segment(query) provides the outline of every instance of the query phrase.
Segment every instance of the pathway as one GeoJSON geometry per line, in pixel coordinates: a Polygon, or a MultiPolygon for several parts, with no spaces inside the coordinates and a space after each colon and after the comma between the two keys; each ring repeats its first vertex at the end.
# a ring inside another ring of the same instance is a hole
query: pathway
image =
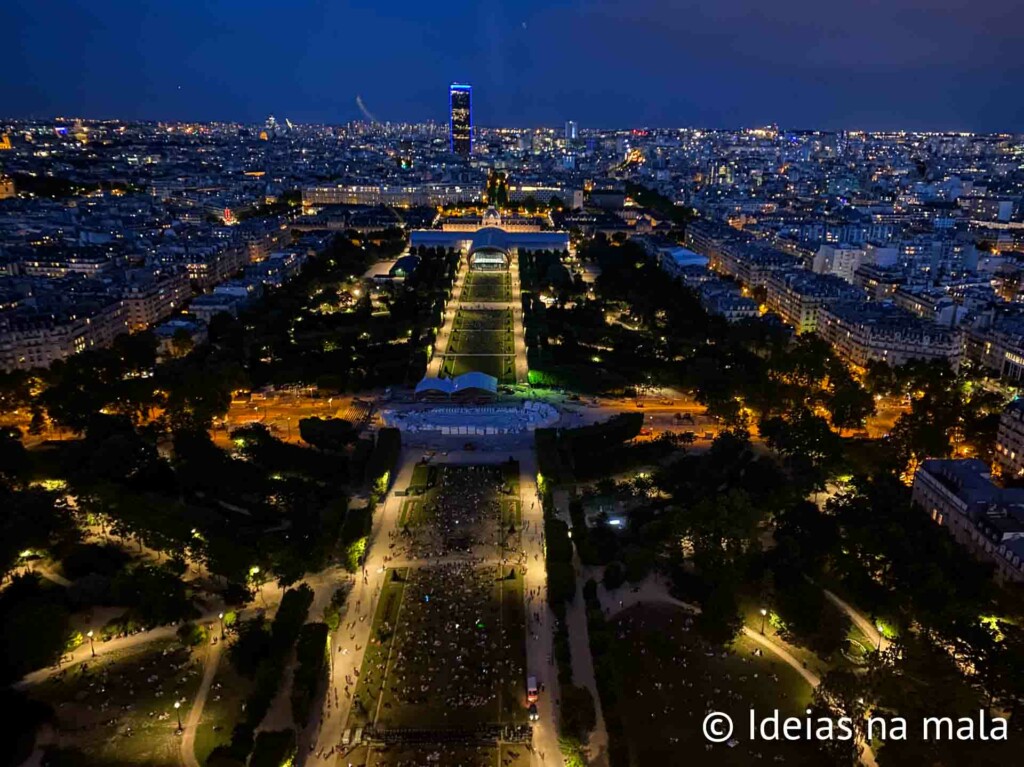
{"type": "MultiPolygon", "coordinates": [[[[641,584],[637,593],[623,587],[613,594],[599,587],[599,597],[609,616],[613,615],[637,604],[648,602],[656,602],[672,604],[695,613],[701,612],[699,607],[677,599],[669,593],[666,585],[655,576],[647,579],[641,584]]],[[[742,630],[744,635],[760,645],[798,672],[813,689],[821,683],[821,678],[807,669],[788,650],[745,625],[742,630]]],[[[867,767],[877,767],[874,751],[865,743],[861,742],[861,763],[867,767]]]]}
{"type": "Polygon", "coordinates": [[[518,451],[513,457],[519,461],[523,524],[529,529],[523,533],[522,540],[527,563],[523,589],[527,595],[533,590],[536,595],[532,603],[528,600],[525,608],[527,616],[527,661],[528,675],[536,676],[539,684],[544,684],[545,692],[537,701],[539,720],[533,726],[533,748],[531,766],[563,765],[558,742],[558,710],[553,701],[560,699],[558,676],[553,660],[553,637],[555,617],[547,604],[547,577],[545,564],[543,534],[543,512],[536,484],[537,471],[535,454],[532,449],[518,451]],[[532,621],[533,612],[539,612],[540,622],[532,621]]]}
{"type": "Polygon", "coordinates": [[[590,645],[585,602],[583,595],[583,585],[589,577],[583,570],[577,551],[574,546],[573,553],[573,566],[577,574],[575,599],[567,607],[566,614],[571,653],[573,683],[589,690],[595,705],[596,722],[587,744],[588,764],[592,767],[609,767],[608,736],[598,689],[590,645]]]}
{"type": "Polygon", "coordinates": [[[184,731],[181,742],[179,760],[182,767],[201,767],[195,755],[195,740],[196,734],[208,696],[220,662],[226,642],[220,639],[216,644],[209,644],[204,663],[204,671],[202,679],[194,700],[186,718],[183,723],[184,731]]]}
{"type": "Polygon", "coordinates": [[[869,620],[861,612],[832,592],[823,588],[823,592],[826,598],[846,614],[862,633],[867,637],[874,647],[880,650],[886,650],[891,644],[890,640],[886,639],[878,630],[875,624],[869,620]]]}
{"type": "Polygon", "coordinates": [[[357,576],[355,585],[348,593],[339,627],[330,638],[331,664],[329,680],[323,706],[315,710],[307,731],[310,735],[300,748],[298,764],[333,765],[341,758],[339,746],[351,709],[354,686],[348,686],[349,694],[345,694],[346,676],[354,679],[357,675],[370,639],[374,613],[383,586],[386,569],[384,559],[389,553],[389,541],[396,530],[402,499],[395,496],[395,489],[409,487],[416,462],[422,458],[422,451],[404,448],[392,487],[374,514],[372,528],[368,543],[363,573],[357,576]]]}
{"type": "Polygon", "coordinates": [[[442,326],[437,333],[433,347],[433,353],[426,372],[427,377],[438,377],[448,345],[453,328],[455,316],[461,303],[461,296],[469,270],[469,258],[465,256],[461,258],[453,285],[451,298],[447,302],[443,316],[442,326]]]}

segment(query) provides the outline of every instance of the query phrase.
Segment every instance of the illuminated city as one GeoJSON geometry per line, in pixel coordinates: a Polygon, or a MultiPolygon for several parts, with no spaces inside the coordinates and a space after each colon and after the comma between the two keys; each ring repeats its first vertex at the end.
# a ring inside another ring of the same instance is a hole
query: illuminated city
{"type": "Polygon", "coordinates": [[[830,8],[711,7],[684,11],[663,3],[438,7],[300,3],[275,9],[185,2],[159,11],[59,0],[59,12],[15,1],[11,80],[0,91],[0,599],[5,764],[41,767],[540,767],[1019,765],[1024,726],[1024,124],[1017,102],[1021,8],[927,9],[898,0],[861,22],[830,8]]]}

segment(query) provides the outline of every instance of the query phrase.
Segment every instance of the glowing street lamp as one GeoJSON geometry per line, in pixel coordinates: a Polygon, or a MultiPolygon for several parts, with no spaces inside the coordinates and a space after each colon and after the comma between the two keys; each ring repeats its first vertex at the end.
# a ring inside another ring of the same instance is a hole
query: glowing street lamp
{"type": "Polygon", "coordinates": [[[250,581],[257,583],[259,590],[261,600],[265,605],[265,600],[263,592],[263,580],[257,577],[260,572],[260,567],[257,565],[253,565],[249,571],[250,581]]]}
{"type": "Polygon", "coordinates": [[[766,608],[761,608],[760,613],[762,618],[761,623],[760,633],[763,635],[764,634],[766,617],[768,612],[766,608]]]}
{"type": "Polygon", "coordinates": [[[224,612],[219,612],[218,617],[220,622],[221,632],[221,639],[224,639],[225,635],[224,618],[224,612]]]}
{"type": "Polygon", "coordinates": [[[180,708],[181,704],[180,701],[175,701],[174,706],[177,716],[177,733],[180,734],[183,730],[182,722],[181,721],[180,708]]]}
{"type": "Polygon", "coordinates": [[[94,646],[94,630],[89,630],[86,635],[89,640],[90,644],[91,653],[91,657],[96,657],[94,646]]]}

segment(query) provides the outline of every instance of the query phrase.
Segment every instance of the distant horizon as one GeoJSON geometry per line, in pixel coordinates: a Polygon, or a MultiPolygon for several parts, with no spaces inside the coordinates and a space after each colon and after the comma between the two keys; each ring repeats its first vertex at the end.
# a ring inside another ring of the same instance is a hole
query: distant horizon
{"type": "Polygon", "coordinates": [[[297,0],[286,8],[269,0],[251,0],[242,11],[230,0],[183,1],[172,4],[126,4],[117,0],[13,0],[5,6],[6,76],[0,80],[0,106],[18,115],[97,114],[132,120],[256,123],[272,112],[302,123],[342,124],[365,113],[392,122],[446,121],[448,84],[466,81],[474,86],[474,112],[480,124],[511,127],[561,124],[567,119],[608,131],[621,124],[652,127],[798,125],[827,130],[1024,133],[1024,102],[1017,96],[1024,77],[1024,51],[1017,32],[1024,27],[1024,4],[1005,0],[951,0],[938,9],[921,0],[861,0],[855,5],[823,6],[815,0],[781,0],[769,8],[756,0],[717,0],[685,8],[667,0],[523,0],[513,6],[457,0],[441,5],[394,0],[390,2],[297,0]]]}
{"type": "MultiPolygon", "coordinates": [[[[358,115],[344,121],[298,120],[283,112],[269,112],[262,117],[250,120],[215,118],[208,119],[95,116],[59,114],[41,116],[33,115],[0,115],[0,123],[19,121],[26,122],[73,121],[172,124],[219,124],[249,127],[262,126],[271,115],[280,122],[287,119],[297,126],[343,127],[352,124],[379,125],[425,125],[432,122],[439,127],[447,127],[447,117],[412,120],[395,119],[370,121],[358,115]]],[[[576,120],[580,133],[591,131],[603,132],[648,130],[653,131],[679,131],[732,132],[773,127],[780,132],[833,134],[846,132],[871,134],[894,133],[945,135],[967,135],[984,136],[1024,134],[1024,130],[980,130],[928,128],[913,129],[905,128],[870,128],[854,127],[822,128],[810,126],[793,127],[778,123],[764,123],[714,127],[692,124],[662,125],[585,125],[576,120]]],[[[493,130],[537,130],[541,129],[562,130],[566,121],[573,121],[569,116],[564,122],[524,125],[474,123],[474,128],[493,130]]]]}

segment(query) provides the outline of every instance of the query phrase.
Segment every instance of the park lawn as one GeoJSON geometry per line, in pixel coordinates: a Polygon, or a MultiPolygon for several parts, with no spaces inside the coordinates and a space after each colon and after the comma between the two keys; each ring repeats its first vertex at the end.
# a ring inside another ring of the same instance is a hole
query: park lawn
{"type": "Polygon", "coordinates": [[[514,354],[514,344],[513,335],[510,330],[455,330],[452,334],[447,349],[448,354],[514,354]]]}
{"type": "Polygon", "coordinates": [[[417,498],[404,498],[400,511],[399,522],[399,528],[415,528],[426,524],[437,515],[433,512],[428,512],[428,506],[434,501],[435,491],[428,491],[417,498]]]}
{"type": "Polygon", "coordinates": [[[454,319],[453,330],[475,330],[479,331],[492,330],[504,330],[511,331],[514,327],[513,311],[507,309],[495,310],[459,308],[454,319]]]}
{"type": "Polygon", "coordinates": [[[507,302],[512,300],[511,277],[508,272],[490,273],[470,272],[468,276],[461,295],[461,300],[469,303],[484,302],[507,302]]]}
{"type": "Polygon", "coordinates": [[[633,763],[641,766],[683,763],[697,767],[745,767],[755,763],[769,763],[780,756],[785,764],[817,767],[825,762],[814,746],[804,743],[749,742],[748,733],[750,710],[767,717],[777,708],[782,716],[801,716],[811,698],[811,688],[796,671],[767,653],[757,658],[753,653],[759,646],[741,635],[728,650],[710,647],[685,627],[686,611],[666,605],[644,605],[625,611],[611,623],[618,639],[610,646],[620,712],[633,763]],[[713,745],[709,750],[701,728],[707,711],[727,712],[735,721],[737,746],[713,745]]]}
{"type": "Polygon", "coordinates": [[[500,749],[500,767],[530,767],[531,763],[531,752],[525,745],[501,744],[500,749]]]}
{"type": "Polygon", "coordinates": [[[410,573],[410,584],[402,607],[400,623],[395,631],[395,643],[388,668],[376,725],[383,728],[465,729],[483,725],[525,724],[525,709],[518,705],[515,697],[525,684],[525,620],[521,577],[517,576],[506,583],[498,579],[503,572],[499,567],[469,568],[473,575],[489,582],[477,600],[466,600],[466,595],[475,592],[465,583],[454,587],[434,578],[433,568],[423,567],[410,573]],[[501,660],[510,661],[494,678],[493,683],[474,680],[481,694],[491,693],[488,700],[452,708],[445,701],[445,695],[466,691],[465,669],[494,664],[501,660]],[[417,655],[407,643],[431,641],[422,624],[430,620],[431,612],[454,626],[467,639],[481,636],[483,643],[454,641],[452,637],[440,634],[429,650],[417,655]],[[404,677],[424,680],[427,690],[411,687],[418,700],[399,699],[391,688],[404,677]],[[512,702],[502,711],[502,699],[507,696],[512,702]],[[510,646],[508,653],[500,649],[504,642],[510,646]],[[429,602],[421,596],[425,592],[430,594],[429,602]]]}
{"type": "Polygon", "coordinates": [[[422,462],[415,464],[412,478],[406,492],[414,495],[421,494],[425,492],[436,485],[438,480],[439,467],[422,462]]]}
{"type": "Polygon", "coordinates": [[[498,581],[497,588],[501,605],[501,629],[503,637],[510,641],[513,650],[510,657],[512,661],[513,670],[505,675],[499,694],[499,718],[502,724],[524,725],[528,722],[525,688],[527,674],[526,663],[526,620],[523,577],[517,569],[513,578],[504,578],[498,581]]]}
{"type": "Polygon", "coordinates": [[[228,653],[224,653],[221,658],[196,731],[194,749],[197,761],[203,765],[215,747],[230,743],[233,727],[242,720],[244,704],[251,690],[252,682],[238,673],[230,662],[228,653]]]}
{"type": "Polygon", "coordinates": [[[173,639],[102,656],[72,668],[64,676],[52,678],[31,690],[32,697],[50,704],[55,710],[60,747],[82,751],[85,764],[99,764],[112,767],[178,767],[181,742],[173,702],[180,699],[182,722],[186,718],[201,680],[202,672],[200,659],[173,639]]]}
{"type": "Polygon", "coordinates": [[[470,372],[480,372],[497,378],[499,383],[513,383],[515,375],[515,357],[511,355],[503,356],[495,355],[459,356],[445,355],[441,368],[442,376],[454,377],[470,372]]]}
{"type": "Polygon", "coordinates": [[[389,569],[373,620],[370,643],[366,647],[351,711],[347,726],[351,728],[371,724],[375,719],[384,679],[377,667],[387,663],[397,628],[405,586],[405,581],[409,573],[408,567],[396,570],[389,569]]]}
{"type": "Polygon", "coordinates": [[[515,526],[516,531],[520,530],[522,522],[522,502],[520,498],[516,497],[504,497],[500,499],[502,519],[502,526],[503,530],[507,530],[511,526],[515,526]]]}

